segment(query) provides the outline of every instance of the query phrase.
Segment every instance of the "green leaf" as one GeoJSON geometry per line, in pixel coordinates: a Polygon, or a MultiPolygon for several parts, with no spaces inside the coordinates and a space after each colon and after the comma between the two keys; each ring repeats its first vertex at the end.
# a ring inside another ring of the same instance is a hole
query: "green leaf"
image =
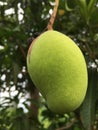
{"type": "Polygon", "coordinates": [[[95,6],[96,0],[90,0],[89,4],[88,5],[88,9],[89,15],[90,17],[95,10],[95,6]]]}
{"type": "Polygon", "coordinates": [[[65,9],[68,11],[73,11],[73,9],[68,6],[68,2],[69,1],[65,0],[65,9]]]}
{"type": "Polygon", "coordinates": [[[95,17],[98,12],[97,11],[98,9],[95,7],[97,0],[90,0],[88,6],[89,19],[91,22],[92,18],[94,22],[96,19],[97,18],[98,20],[98,17],[96,17],[95,17]]]}
{"type": "Polygon", "coordinates": [[[89,18],[88,16],[89,14],[88,13],[87,4],[86,0],[76,0],[76,2],[78,5],[80,9],[81,14],[85,20],[85,21],[88,25],[89,22],[89,18]]]}
{"type": "Polygon", "coordinates": [[[96,89],[97,87],[97,73],[95,69],[90,69],[89,72],[89,78],[88,87],[87,94],[83,103],[80,109],[80,113],[81,121],[85,129],[86,130],[92,130],[93,120],[94,122],[95,110],[95,105],[96,101],[97,97],[96,99],[97,93],[96,89]]]}

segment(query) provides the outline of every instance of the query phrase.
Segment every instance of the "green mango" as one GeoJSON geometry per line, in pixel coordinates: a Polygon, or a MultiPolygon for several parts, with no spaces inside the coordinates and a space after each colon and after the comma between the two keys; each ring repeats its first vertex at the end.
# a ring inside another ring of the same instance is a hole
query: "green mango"
{"type": "Polygon", "coordinates": [[[87,69],[85,60],[83,55],[81,51],[77,45],[67,36],[57,31],[51,30],[47,30],[49,31],[44,32],[33,41],[28,51],[27,58],[27,65],[28,71],[33,82],[45,99],[50,110],[56,113],[61,114],[73,111],[79,107],[82,103],[85,97],[87,89],[88,79],[87,69]]]}

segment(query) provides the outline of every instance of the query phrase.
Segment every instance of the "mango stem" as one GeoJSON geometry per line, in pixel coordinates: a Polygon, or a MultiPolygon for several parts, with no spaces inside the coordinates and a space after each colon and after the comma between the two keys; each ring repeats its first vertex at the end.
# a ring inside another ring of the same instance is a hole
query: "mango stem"
{"type": "Polygon", "coordinates": [[[53,28],[53,27],[55,20],[58,8],[59,4],[59,0],[55,0],[55,4],[53,10],[53,12],[51,16],[47,26],[47,30],[52,30],[53,28]]]}

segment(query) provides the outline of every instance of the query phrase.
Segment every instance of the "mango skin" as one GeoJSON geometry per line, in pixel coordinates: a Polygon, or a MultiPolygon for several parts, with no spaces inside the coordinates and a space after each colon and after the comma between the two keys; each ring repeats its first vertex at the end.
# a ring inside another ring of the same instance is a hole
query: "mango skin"
{"type": "Polygon", "coordinates": [[[40,35],[31,45],[27,56],[27,65],[28,71],[32,80],[35,85],[39,90],[47,102],[47,104],[51,111],[56,112],[54,113],[62,114],[73,111],[79,107],[82,103],[85,97],[87,89],[88,78],[86,65],[85,60],[81,51],[77,45],[70,38],[63,34],[57,31],[51,30],[49,30],[40,35]]]}

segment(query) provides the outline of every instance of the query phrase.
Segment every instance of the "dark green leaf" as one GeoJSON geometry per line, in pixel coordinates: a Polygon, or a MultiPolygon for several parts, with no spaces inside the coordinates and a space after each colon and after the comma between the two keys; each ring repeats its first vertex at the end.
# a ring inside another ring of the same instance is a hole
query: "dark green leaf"
{"type": "Polygon", "coordinates": [[[81,120],[85,129],[86,130],[92,130],[93,123],[94,123],[95,114],[95,110],[97,95],[97,79],[98,81],[96,69],[91,69],[90,68],[89,73],[88,88],[86,96],[84,101],[82,105],[80,110],[80,114],[81,120]]]}

